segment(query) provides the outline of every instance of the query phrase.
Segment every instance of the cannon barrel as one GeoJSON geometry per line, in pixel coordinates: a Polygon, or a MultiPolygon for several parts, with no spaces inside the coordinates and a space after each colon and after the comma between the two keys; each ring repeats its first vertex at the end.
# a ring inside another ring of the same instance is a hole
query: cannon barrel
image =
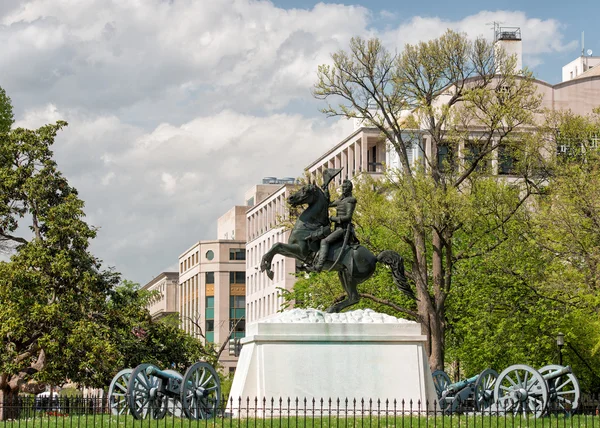
{"type": "Polygon", "coordinates": [[[181,375],[177,375],[159,369],[155,366],[151,365],[147,367],[145,371],[147,376],[155,376],[163,380],[168,380],[170,379],[177,380],[181,381],[182,379],[181,375]]]}
{"type": "Polygon", "coordinates": [[[447,390],[449,392],[456,392],[461,390],[470,385],[475,383],[480,375],[477,375],[470,378],[448,385],[447,390]]]}
{"type": "Polygon", "coordinates": [[[546,381],[552,380],[560,377],[564,375],[573,373],[572,368],[569,366],[565,366],[558,370],[552,371],[547,373],[542,376],[546,381]]]}

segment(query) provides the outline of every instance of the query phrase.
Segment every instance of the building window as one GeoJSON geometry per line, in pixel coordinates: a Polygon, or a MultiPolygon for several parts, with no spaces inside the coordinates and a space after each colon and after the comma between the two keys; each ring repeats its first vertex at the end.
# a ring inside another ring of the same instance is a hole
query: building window
{"type": "Polygon", "coordinates": [[[214,343],[214,296],[206,296],[205,325],[205,337],[207,342],[214,343]]]}
{"type": "Polygon", "coordinates": [[[514,149],[507,145],[503,144],[499,146],[498,155],[498,175],[510,175],[515,173],[516,169],[516,163],[517,161],[514,155],[514,149]]]}
{"type": "Polygon", "coordinates": [[[485,157],[480,158],[482,155],[482,145],[475,143],[467,142],[465,145],[465,153],[464,157],[465,163],[465,168],[470,168],[475,161],[479,159],[477,166],[475,170],[479,172],[488,172],[488,163],[485,157]]]}
{"type": "Polygon", "coordinates": [[[214,252],[212,250],[208,250],[205,255],[206,259],[210,261],[211,260],[213,260],[214,256],[214,252]]]}
{"type": "Polygon", "coordinates": [[[230,284],[245,284],[245,271],[241,271],[243,272],[230,272],[230,284]]]}
{"type": "Polygon", "coordinates": [[[454,154],[452,149],[448,143],[438,144],[437,149],[438,167],[441,172],[449,172],[455,170],[454,154]]]}
{"type": "Polygon", "coordinates": [[[246,310],[245,308],[246,304],[245,300],[245,296],[230,296],[230,329],[234,329],[233,330],[231,338],[240,338],[244,337],[245,327],[245,318],[246,310]]]}
{"type": "Polygon", "coordinates": [[[214,284],[214,272],[205,272],[205,283],[208,284],[214,284]]]}
{"type": "Polygon", "coordinates": [[[229,251],[229,259],[232,260],[246,260],[245,250],[243,249],[237,249],[231,248],[229,251]]]}

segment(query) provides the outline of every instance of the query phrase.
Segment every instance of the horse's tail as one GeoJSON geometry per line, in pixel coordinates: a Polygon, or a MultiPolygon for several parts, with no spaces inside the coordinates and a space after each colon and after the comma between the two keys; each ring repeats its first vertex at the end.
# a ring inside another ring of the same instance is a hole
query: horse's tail
{"type": "Polygon", "coordinates": [[[405,275],[404,264],[403,258],[396,252],[389,250],[385,250],[378,254],[377,258],[378,262],[382,262],[390,267],[394,282],[398,289],[412,299],[417,300],[409,284],[405,275]]]}

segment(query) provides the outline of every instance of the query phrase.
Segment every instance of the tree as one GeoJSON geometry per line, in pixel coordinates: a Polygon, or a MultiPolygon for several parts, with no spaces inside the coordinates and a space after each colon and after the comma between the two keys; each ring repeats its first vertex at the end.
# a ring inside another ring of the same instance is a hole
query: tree
{"type": "MultiPolygon", "coordinates": [[[[11,127],[14,122],[13,115],[13,109],[10,97],[7,96],[5,90],[0,86],[0,133],[8,133],[11,127]]],[[[0,252],[5,252],[9,250],[9,244],[6,239],[0,238],[0,252]]],[[[0,157],[0,162],[2,159],[0,157]]]]}
{"type": "Polygon", "coordinates": [[[65,121],[34,130],[16,129],[1,135],[0,156],[0,237],[14,243],[17,249],[8,262],[0,262],[0,337],[3,341],[0,356],[0,400],[16,392],[27,378],[36,373],[39,380],[53,382],[68,378],[77,380],[83,361],[88,355],[82,344],[96,345],[95,339],[101,339],[109,334],[107,326],[103,325],[97,314],[102,314],[108,292],[118,281],[118,275],[110,270],[102,270],[100,262],[88,252],[89,242],[97,232],[84,221],[83,202],[59,171],[52,157],[51,147],[58,131],[65,126],[65,121]],[[25,221],[29,222],[30,236],[24,235],[25,221]],[[70,359],[69,364],[63,363],[66,353],[70,359]]]}
{"type": "MultiPolygon", "coordinates": [[[[85,222],[84,203],[59,170],[52,153],[51,147],[59,130],[67,125],[64,121],[34,130],[16,129],[0,134],[0,238],[14,243],[14,250],[8,262],[0,262],[0,403],[11,399],[26,381],[34,379],[42,383],[61,384],[67,379],[90,386],[105,386],[113,375],[121,368],[145,362],[154,362],[165,368],[174,364],[182,368],[204,356],[210,357],[199,342],[188,336],[174,324],[153,321],[146,308],[149,296],[127,281],[119,286],[119,274],[110,269],[103,269],[101,262],[89,252],[90,241],[96,236],[96,230],[85,222]]],[[[0,406],[0,419],[8,418],[7,407],[0,406]]]]}
{"type": "Polygon", "coordinates": [[[408,274],[416,289],[416,317],[430,339],[428,343],[429,361],[432,369],[443,369],[447,322],[446,303],[454,288],[453,279],[458,263],[491,251],[507,240],[506,225],[523,210],[525,201],[537,191],[542,180],[543,161],[539,143],[529,132],[535,128],[534,115],[540,104],[530,71],[514,70],[517,61],[481,38],[471,41],[464,35],[449,31],[438,39],[408,46],[398,55],[391,54],[376,38],[366,41],[353,37],[348,52],[340,51],[332,55],[333,65],[320,65],[313,95],[320,99],[333,99],[337,104],[328,103],[323,112],[329,116],[341,116],[359,119],[379,130],[399,157],[401,169],[389,172],[387,184],[395,208],[383,213],[379,220],[400,245],[410,265],[408,274]],[[520,179],[509,182],[490,177],[491,168],[498,160],[511,162],[511,173],[520,179]],[[424,154],[424,164],[416,166],[409,162],[407,150],[419,146],[424,154]],[[428,142],[428,148],[423,145],[424,137],[428,142]]]}
{"type": "Polygon", "coordinates": [[[0,133],[7,133],[9,132],[14,121],[13,109],[10,97],[6,93],[4,89],[0,86],[0,133]]]}

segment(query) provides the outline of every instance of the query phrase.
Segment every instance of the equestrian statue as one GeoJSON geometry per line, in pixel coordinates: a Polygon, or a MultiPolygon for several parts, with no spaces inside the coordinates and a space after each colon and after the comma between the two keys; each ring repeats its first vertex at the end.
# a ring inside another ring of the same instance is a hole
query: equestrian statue
{"type": "Polygon", "coordinates": [[[329,168],[324,171],[322,188],[313,183],[306,184],[288,198],[288,203],[293,207],[306,204],[307,208],[300,214],[291,232],[287,243],[275,243],[261,259],[261,271],[266,271],[269,278],[274,279],[271,267],[273,257],[278,254],[296,259],[300,270],[316,272],[337,270],[339,279],[347,295],[345,299],[333,304],[326,312],[339,312],[343,309],[357,303],[360,298],[356,287],[374,274],[377,262],[382,262],[390,267],[395,285],[404,293],[414,299],[414,294],[405,277],[403,258],[396,252],[389,250],[383,251],[376,256],[368,249],[360,244],[355,234],[352,218],[357,202],[352,194],[353,186],[351,181],[346,179],[342,184],[342,195],[331,203],[328,187],[331,182],[342,170],[329,168]],[[336,215],[329,217],[329,207],[336,209],[336,215]],[[335,224],[332,231],[331,223],[335,224]]]}

